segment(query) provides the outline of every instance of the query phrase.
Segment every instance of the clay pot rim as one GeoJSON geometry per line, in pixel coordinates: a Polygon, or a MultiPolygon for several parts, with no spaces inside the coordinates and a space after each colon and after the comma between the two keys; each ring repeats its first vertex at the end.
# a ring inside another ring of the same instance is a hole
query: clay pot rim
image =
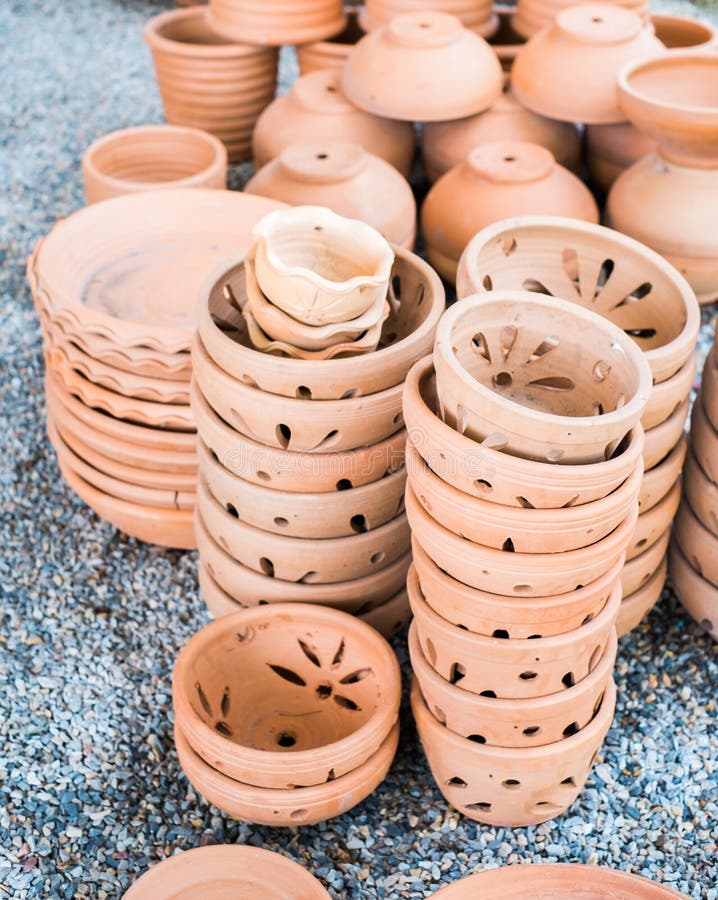
{"type": "Polygon", "coordinates": [[[672,102],[641,92],[632,85],[632,77],[641,72],[657,66],[662,69],[676,66],[680,67],[686,63],[694,62],[712,64],[718,73],[718,56],[699,49],[689,48],[671,50],[655,57],[634,59],[621,67],[617,74],[617,88],[621,101],[625,98],[635,103],[639,103],[654,116],[670,115],[675,123],[683,123],[695,128],[697,116],[701,124],[709,118],[713,124],[718,120],[718,103],[713,106],[704,106],[672,102]]]}
{"type": "Polygon", "coordinates": [[[166,37],[160,32],[166,25],[178,22],[203,19],[211,29],[207,7],[201,5],[183,9],[173,9],[160,13],[149,20],[143,30],[144,39],[153,51],[157,50],[166,52],[176,56],[203,58],[249,57],[270,52],[276,48],[269,46],[261,46],[248,43],[233,42],[219,35],[226,43],[210,44],[198,44],[175,40],[166,37]]]}

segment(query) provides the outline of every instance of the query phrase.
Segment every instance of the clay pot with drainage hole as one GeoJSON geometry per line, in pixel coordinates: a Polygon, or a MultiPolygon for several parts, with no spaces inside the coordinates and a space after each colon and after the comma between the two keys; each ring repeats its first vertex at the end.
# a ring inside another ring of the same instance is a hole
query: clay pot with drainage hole
{"type": "Polygon", "coordinates": [[[687,455],[683,477],[685,497],[694,513],[706,529],[718,537],[718,485],[714,484],[705,474],[691,449],[687,455]]]}
{"type": "Polygon", "coordinates": [[[669,553],[669,569],[672,586],[678,598],[691,617],[712,637],[714,641],[718,641],[718,588],[704,578],[688,561],[676,541],[673,540],[669,553]]]}
{"type": "Polygon", "coordinates": [[[639,515],[647,512],[663,499],[679,478],[682,471],[687,449],[687,438],[684,436],[668,455],[648,472],[644,473],[639,496],[639,515]]]}
{"type": "Polygon", "coordinates": [[[562,741],[559,746],[504,748],[488,746],[453,733],[432,715],[422,697],[418,683],[414,681],[411,694],[412,709],[420,739],[434,779],[447,802],[469,818],[492,826],[521,827],[541,823],[562,814],[574,802],[589,776],[591,768],[611,724],[615,708],[616,690],[610,678],[600,710],[587,726],[562,741]]]}
{"type": "Polygon", "coordinates": [[[300,44],[329,37],[344,27],[346,20],[341,0],[315,0],[311,3],[292,3],[288,5],[280,0],[209,0],[209,22],[213,30],[228,38],[261,45],[281,46],[287,44],[300,44]]]}
{"type": "Polygon", "coordinates": [[[561,464],[594,463],[609,458],[642,415],[652,385],[651,371],[639,348],[621,329],[586,308],[552,297],[543,297],[527,291],[501,291],[475,295],[450,308],[439,323],[434,353],[438,397],[443,420],[461,433],[509,454],[561,464]],[[588,348],[583,335],[593,336],[588,348]]]}
{"type": "Polygon", "coordinates": [[[704,407],[704,397],[710,392],[704,377],[704,383],[692,407],[690,437],[693,454],[708,478],[714,483],[718,483],[718,434],[707,417],[704,407]]]}
{"type": "Polygon", "coordinates": [[[648,431],[644,431],[644,446],[643,450],[644,468],[646,473],[662,461],[677,446],[684,434],[684,429],[690,406],[690,401],[687,397],[685,402],[666,420],[648,431]]]}
{"type": "Polygon", "coordinates": [[[366,31],[371,31],[387,23],[397,16],[409,12],[438,11],[454,16],[460,20],[464,27],[486,37],[493,33],[497,27],[496,18],[492,5],[488,0],[369,0],[360,9],[360,22],[366,31]]]}
{"type": "Polygon", "coordinates": [[[346,7],[346,26],[336,34],[323,40],[299,45],[296,49],[298,66],[301,76],[317,71],[322,71],[327,69],[341,71],[352,47],[366,34],[359,23],[357,8],[346,7]]]}
{"type": "Polygon", "coordinates": [[[630,561],[653,546],[670,526],[676,514],[680,500],[681,492],[681,479],[679,479],[664,498],[650,510],[638,517],[637,525],[626,552],[627,561],[630,561]]]}
{"type": "Polygon", "coordinates": [[[667,557],[665,556],[650,579],[634,592],[623,597],[616,623],[616,628],[619,638],[636,628],[644,618],[654,607],[660,598],[665,584],[668,568],[667,557]]]}
{"type": "Polygon", "coordinates": [[[670,528],[667,528],[655,542],[625,564],[621,572],[621,579],[622,593],[624,598],[634,593],[647,583],[657,570],[664,558],[667,550],[670,536],[670,528]]]}

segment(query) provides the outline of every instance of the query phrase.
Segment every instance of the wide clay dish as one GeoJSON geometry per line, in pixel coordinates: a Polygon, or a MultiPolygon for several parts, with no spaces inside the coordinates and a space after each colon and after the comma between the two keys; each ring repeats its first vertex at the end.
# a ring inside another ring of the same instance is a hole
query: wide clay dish
{"type": "Polygon", "coordinates": [[[650,510],[638,517],[636,529],[627,548],[626,555],[627,560],[631,561],[654,545],[670,526],[678,508],[681,494],[681,480],[679,479],[663,499],[650,510]]]}
{"type": "Polygon", "coordinates": [[[693,512],[685,499],[676,518],[673,529],[674,539],[693,568],[703,579],[718,587],[718,551],[718,538],[702,524],[693,512]]]}
{"type": "Polygon", "coordinates": [[[652,545],[626,563],[622,569],[620,577],[623,597],[624,599],[642,588],[653,576],[659,568],[666,554],[670,538],[671,530],[669,526],[652,545]]]}

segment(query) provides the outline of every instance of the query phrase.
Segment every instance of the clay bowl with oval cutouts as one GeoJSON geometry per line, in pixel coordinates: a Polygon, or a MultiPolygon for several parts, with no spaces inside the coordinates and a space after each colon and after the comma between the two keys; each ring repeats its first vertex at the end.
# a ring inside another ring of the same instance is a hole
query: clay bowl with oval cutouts
{"type": "Polygon", "coordinates": [[[697,461],[693,452],[689,451],[687,455],[684,469],[683,482],[684,495],[695,515],[707,530],[718,537],[718,486],[708,479],[700,465],[697,461]]]}
{"type": "Polygon", "coordinates": [[[657,541],[670,526],[676,514],[681,496],[681,479],[679,478],[665,497],[657,504],[648,511],[638,517],[637,525],[626,552],[626,558],[629,562],[654,545],[657,541]]]}
{"type": "Polygon", "coordinates": [[[643,514],[651,509],[666,496],[680,476],[685,459],[688,445],[687,437],[683,436],[666,457],[649,471],[644,473],[639,498],[639,514],[643,514]]]}
{"type": "Polygon", "coordinates": [[[647,583],[659,567],[667,551],[670,538],[671,529],[667,528],[653,544],[625,564],[621,572],[621,581],[623,599],[637,591],[647,583]]]}
{"type": "Polygon", "coordinates": [[[718,588],[702,577],[691,565],[682,552],[676,541],[671,544],[669,552],[669,568],[671,583],[676,594],[682,604],[694,620],[712,637],[714,641],[718,641],[718,588]]]}
{"type": "Polygon", "coordinates": [[[705,413],[704,397],[711,389],[705,385],[700,391],[692,407],[691,416],[690,439],[692,451],[706,475],[714,483],[718,483],[718,434],[705,413]]]}
{"type": "Polygon", "coordinates": [[[616,628],[619,638],[636,628],[644,618],[654,607],[660,598],[665,584],[668,567],[667,557],[665,555],[650,579],[634,592],[623,597],[616,623],[616,628]]]}
{"type": "Polygon", "coordinates": [[[664,460],[667,456],[678,444],[683,436],[686,422],[690,407],[690,401],[687,397],[685,402],[664,422],[644,433],[643,459],[645,472],[649,471],[664,460]]]}

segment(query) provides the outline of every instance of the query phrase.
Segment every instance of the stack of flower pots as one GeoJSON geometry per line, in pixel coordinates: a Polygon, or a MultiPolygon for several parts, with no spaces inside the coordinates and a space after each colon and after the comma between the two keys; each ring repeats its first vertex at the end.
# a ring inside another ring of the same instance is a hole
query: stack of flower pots
{"type": "Polygon", "coordinates": [[[481,291],[524,288],[570,300],[606,317],[633,339],[651,368],[653,386],[641,420],[645,431],[644,472],[639,499],[640,514],[622,575],[623,597],[618,623],[619,636],[636,626],[660,597],[666,574],[666,557],[671,523],[680,497],[680,478],[686,451],[684,428],[695,371],[695,346],[700,325],[700,313],[695,295],[685,278],[654,251],[609,229],[573,220],[539,216],[519,218],[487,227],[471,241],[460,261],[457,290],[460,298],[481,291]]]}
{"type": "Polygon", "coordinates": [[[497,291],[464,299],[447,312],[439,324],[433,358],[418,362],[408,376],[403,407],[408,431],[406,504],[415,556],[407,583],[414,619],[408,640],[415,674],[411,705],[434,778],[448,802],[473,819],[499,826],[524,826],[554,818],[573,802],[584,783],[612,719],[615,700],[612,672],[617,640],[615,625],[621,602],[620,571],[636,525],[642,469],[643,432],[639,422],[651,386],[650,370],[640,351],[617,326],[574,304],[524,291],[497,291]]]}

